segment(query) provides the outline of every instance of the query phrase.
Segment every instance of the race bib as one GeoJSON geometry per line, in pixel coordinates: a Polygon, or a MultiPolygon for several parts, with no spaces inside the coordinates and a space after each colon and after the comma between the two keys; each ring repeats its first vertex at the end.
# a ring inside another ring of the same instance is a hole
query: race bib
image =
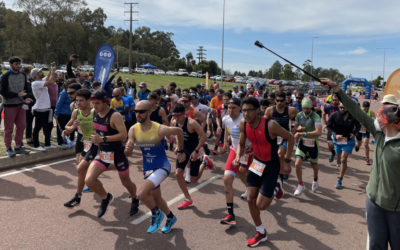
{"type": "Polygon", "coordinates": [[[203,147],[201,147],[199,151],[199,153],[197,153],[197,157],[200,158],[203,156],[204,156],[205,152],[203,147]]]}
{"type": "Polygon", "coordinates": [[[265,168],[265,164],[262,163],[254,159],[249,169],[251,171],[259,176],[262,176],[263,172],[265,168]]]}
{"type": "Polygon", "coordinates": [[[244,154],[240,159],[239,163],[240,162],[242,164],[247,165],[248,163],[249,158],[249,154],[244,154]]]}
{"type": "Polygon", "coordinates": [[[84,151],[87,152],[89,151],[92,146],[92,142],[90,141],[83,140],[85,141],[83,141],[84,145],[84,151]]]}
{"type": "Polygon", "coordinates": [[[309,147],[315,147],[315,139],[303,138],[303,145],[309,147]]]}
{"type": "Polygon", "coordinates": [[[348,140],[346,139],[348,138],[342,138],[342,139],[337,141],[337,144],[343,145],[347,145],[348,140]]]}
{"type": "Polygon", "coordinates": [[[110,164],[114,163],[114,152],[108,152],[100,151],[100,155],[99,153],[100,159],[106,163],[110,163],[110,164]]]}
{"type": "Polygon", "coordinates": [[[366,128],[362,126],[359,132],[360,133],[366,133],[366,128]]]}
{"type": "Polygon", "coordinates": [[[283,140],[283,138],[279,136],[277,136],[277,143],[278,145],[282,144],[283,140]]]}
{"type": "Polygon", "coordinates": [[[148,170],[150,171],[145,171],[144,176],[145,180],[146,179],[155,171],[153,170],[148,170]]]}

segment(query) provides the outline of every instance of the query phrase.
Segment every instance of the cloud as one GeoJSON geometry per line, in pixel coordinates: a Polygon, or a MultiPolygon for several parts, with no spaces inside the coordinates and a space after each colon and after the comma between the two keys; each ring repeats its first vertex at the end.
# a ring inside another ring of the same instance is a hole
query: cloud
{"type": "Polygon", "coordinates": [[[338,54],[343,55],[360,55],[364,54],[368,52],[369,51],[361,47],[359,47],[356,49],[351,51],[345,52],[341,52],[338,54]]]}

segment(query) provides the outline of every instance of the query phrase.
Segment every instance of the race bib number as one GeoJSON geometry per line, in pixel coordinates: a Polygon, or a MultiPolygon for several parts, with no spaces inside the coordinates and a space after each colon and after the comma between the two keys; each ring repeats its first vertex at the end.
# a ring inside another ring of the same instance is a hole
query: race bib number
{"type": "Polygon", "coordinates": [[[283,138],[279,136],[277,136],[277,143],[278,145],[282,144],[283,140],[283,138]]]}
{"type": "Polygon", "coordinates": [[[203,147],[201,147],[199,151],[199,153],[197,153],[197,157],[200,158],[204,156],[205,152],[203,147]]]}
{"type": "Polygon", "coordinates": [[[366,128],[362,126],[359,132],[360,133],[366,133],[366,128]]]}
{"type": "Polygon", "coordinates": [[[249,158],[249,154],[244,154],[240,159],[239,163],[240,162],[242,164],[247,165],[248,163],[249,158]]]}
{"type": "Polygon", "coordinates": [[[344,145],[346,145],[348,141],[347,138],[342,138],[342,139],[337,141],[337,144],[344,145]]]}
{"type": "Polygon", "coordinates": [[[262,163],[254,159],[249,169],[251,171],[259,176],[262,176],[263,172],[265,168],[265,164],[262,163]]]}
{"type": "Polygon", "coordinates": [[[315,139],[303,138],[303,142],[304,146],[311,147],[315,147],[315,139]]]}
{"type": "Polygon", "coordinates": [[[146,179],[155,171],[153,170],[148,170],[150,171],[145,171],[144,178],[146,179]]]}
{"type": "Polygon", "coordinates": [[[87,152],[91,149],[92,145],[92,142],[90,141],[83,140],[85,141],[83,141],[84,145],[84,151],[87,152]]]}
{"type": "Polygon", "coordinates": [[[114,163],[114,152],[108,152],[100,151],[100,155],[99,153],[100,159],[106,163],[110,163],[110,164],[114,163]]]}

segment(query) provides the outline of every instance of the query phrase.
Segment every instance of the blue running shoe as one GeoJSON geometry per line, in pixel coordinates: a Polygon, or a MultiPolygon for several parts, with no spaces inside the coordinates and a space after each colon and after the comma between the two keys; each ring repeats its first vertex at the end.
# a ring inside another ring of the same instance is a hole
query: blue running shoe
{"type": "Polygon", "coordinates": [[[166,234],[170,232],[171,231],[171,227],[177,222],[177,218],[175,214],[174,213],[174,217],[170,219],[171,218],[167,218],[166,224],[165,225],[162,229],[161,232],[164,234],[166,234]]]}
{"type": "Polygon", "coordinates": [[[85,187],[83,190],[84,193],[93,192],[89,189],[91,188],[85,187]]]}
{"type": "Polygon", "coordinates": [[[283,180],[288,180],[289,176],[289,175],[284,174],[283,176],[283,180]]]}
{"type": "Polygon", "coordinates": [[[337,161],[337,167],[341,167],[341,162],[337,161]]]}
{"type": "Polygon", "coordinates": [[[150,226],[147,232],[147,233],[151,234],[156,232],[160,227],[165,215],[164,214],[161,210],[158,210],[159,215],[152,215],[152,221],[150,226]]]}
{"type": "Polygon", "coordinates": [[[338,180],[335,186],[337,189],[342,189],[342,181],[340,180],[338,180]]]}
{"type": "Polygon", "coordinates": [[[331,154],[329,157],[329,163],[332,163],[334,159],[335,155],[331,154]]]}

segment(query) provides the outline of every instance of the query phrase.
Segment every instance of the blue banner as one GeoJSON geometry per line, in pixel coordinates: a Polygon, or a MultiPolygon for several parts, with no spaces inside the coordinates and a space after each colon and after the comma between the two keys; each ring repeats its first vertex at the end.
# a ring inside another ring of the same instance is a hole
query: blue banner
{"type": "Polygon", "coordinates": [[[351,86],[353,82],[356,86],[358,82],[364,84],[366,91],[365,95],[365,99],[370,99],[371,89],[371,85],[366,79],[362,78],[348,77],[342,84],[342,90],[345,92],[349,84],[351,86]]]}
{"type": "Polygon", "coordinates": [[[315,88],[315,85],[313,81],[310,81],[310,84],[311,88],[315,88]]]}
{"type": "Polygon", "coordinates": [[[102,88],[103,90],[108,79],[113,63],[115,58],[115,54],[114,51],[110,45],[106,44],[103,44],[98,50],[96,54],[94,66],[94,81],[98,81],[102,83],[102,88]]]}

